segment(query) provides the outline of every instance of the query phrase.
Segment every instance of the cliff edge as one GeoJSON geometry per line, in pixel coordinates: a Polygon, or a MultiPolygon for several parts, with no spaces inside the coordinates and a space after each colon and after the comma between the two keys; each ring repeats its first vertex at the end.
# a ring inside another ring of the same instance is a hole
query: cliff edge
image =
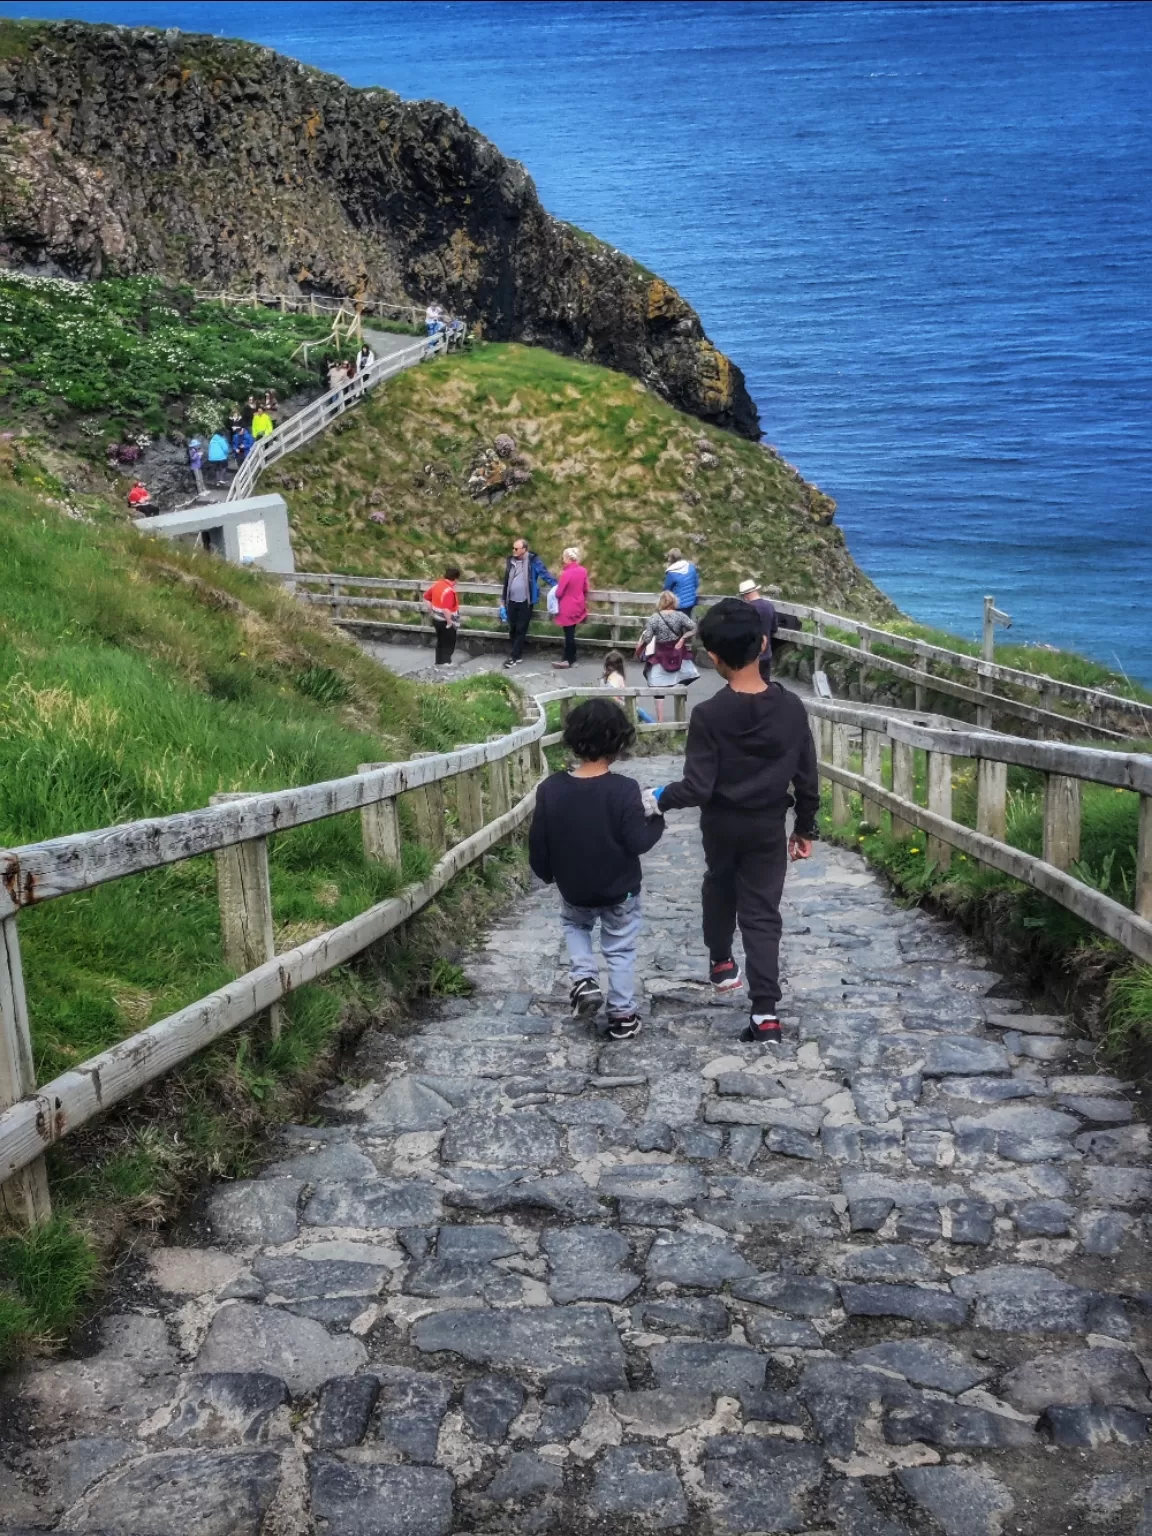
{"type": "Polygon", "coordinates": [[[0,263],[64,275],[162,274],[203,287],[258,287],[282,292],[369,293],[407,303],[441,299],[495,339],[521,340],[632,374],[676,407],[754,440],[760,436],[758,415],[739,369],[710,343],[696,313],[670,286],[622,254],[547,214],[524,167],[503,155],[456,111],[436,102],[407,102],[385,89],[360,89],[259,46],[205,36],[83,24],[2,21],[0,25],[0,263]]]}

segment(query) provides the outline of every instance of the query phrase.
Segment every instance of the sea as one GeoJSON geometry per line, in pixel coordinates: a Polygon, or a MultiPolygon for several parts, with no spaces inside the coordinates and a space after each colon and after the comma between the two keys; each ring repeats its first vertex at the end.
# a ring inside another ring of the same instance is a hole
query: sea
{"type": "Polygon", "coordinates": [[[975,638],[986,593],[1013,618],[1008,639],[1077,649],[1152,685],[1152,6],[1141,3],[725,3],[721,0],[512,3],[340,3],[0,3],[0,13],[86,19],[245,36],[360,84],[450,103],[533,175],[545,206],[658,270],[699,310],[711,338],[743,367],[769,442],[839,502],[838,520],[860,565],[910,616],[975,638]]]}

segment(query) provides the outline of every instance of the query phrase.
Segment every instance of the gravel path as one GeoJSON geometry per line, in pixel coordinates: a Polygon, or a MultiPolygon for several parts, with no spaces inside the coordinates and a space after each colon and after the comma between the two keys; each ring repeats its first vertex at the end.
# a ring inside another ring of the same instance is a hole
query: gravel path
{"type": "MultiPolygon", "coordinates": [[[[602,1044],[568,1018],[554,893],[538,889],[509,912],[468,966],[475,994],[435,1004],[412,1035],[370,1033],[360,1052],[361,1081],[327,1096],[327,1124],[286,1127],[280,1157],[255,1181],[221,1186],[210,1195],[203,1247],[157,1249],[130,1309],[104,1319],[97,1353],[35,1369],[12,1384],[5,1411],[12,1476],[0,1472],[0,1524],[130,1536],[439,1536],[469,1532],[792,1532],[818,1536],[1149,1536],[1148,1425],[1147,1128],[1132,1119],[1133,1093],[1098,1071],[1057,1020],[1029,1016],[951,928],[896,904],[856,855],[826,847],[791,875],[787,892],[785,1045],[776,1056],[736,1042],[744,1012],[707,996],[697,908],[701,855],[695,817],[679,813],[646,865],[646,1030],[635,1042],[602,1044]]],[[[668,780],[676,762],[647,758],[632,769],[647,784],[668,780]]]]}

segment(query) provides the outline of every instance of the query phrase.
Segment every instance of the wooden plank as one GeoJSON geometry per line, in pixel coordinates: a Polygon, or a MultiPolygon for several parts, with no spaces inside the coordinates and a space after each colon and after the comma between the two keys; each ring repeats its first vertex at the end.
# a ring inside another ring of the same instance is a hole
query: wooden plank
{"type": "MultiPolygon", "coordinates": [[[[878,799],[897,816],[914,815],[927,832],[975,859],[1033,887],[1118,942],[1142,960],[1152,962],[1152,920],[1139,916],[1118,902],[1038,858],[942,817],[881,787],[874,791],[878,799]]],[[[859,775],[827,765],[821,771],[827,778],[837,778],[847,787],[864,793],[868,785],[859,775]]]]}
{"type": "MultiPolygon", "coordinates": [[[[892,738],[891,749],[892,781],[893,796],[904,804],[915,803],[915,772],[914,749],[907,743],[892,738]]],[[[898,816],[894,811],[891,817],[891,832],[893,837],[900,840],[910,840],[917,828],[919,822],[898,816]]],[[[882,797],[876,796],[878,803],[884,804],[882,797]]]]}
{"type": "Polygon", "coordinates": [[[674,719],[677,724],[687,724],[687,694],[683,691],[678,691],[674,696],[674,719]]]}
{"type": "Polygon", "coordinates": [[[1056,774],[1048,774],[1046,786],[1044,826],[1044,860],[1060,869],[1067,870],[1079,859],[1081,839],[1081,785],[1078,779],[1056,774]]]}
{"type": "MultiPolygon", "coordinates": [[[[418,844],[438,854],[442,853],[446,845],[446,825],[444,797],[441,782],[427,784],[410,791],[405,798],[412,811],[418,844]]],[[[414,754],[417,759],[436,756],[430,753],[414,754]]]]}
{"type": "MultiPolygon", "coordinates": [[[[936,817],[950,821],[952,810],[952,757],[944,752],[929,752],[927,766],[928,792],[928,808],[936,817]]],[[[929,833],[927,851],[929,860],[939,868],[948,869],[951,861],[951,846],[947,841],[929,833]]]]}
{"type": "Polygon", "coordinates": [[[0,1114],[0,1181],[5,1181],[38,1158],[47,1147],[266,1010],[303,985],[347,963],[426,905],[462,870],[517,829],[532,814],[534,793],[439,860],[427,879],[325,933],[313,938],[53,1080],[0,1114]]]}
{"type": "Polygon", "coordinates": [[[977,831],[1000,841],[1006,841],[1007,787],[1008,764],[980,758],[977,767],[977,831]]]}
{"type": "MultiPolygon", "coordinates": [[[[919,675],[915,681],[915,688],[914,703],[917,711],[923,711],[926,706],[926,686],[924,680],[928,672],[928,666],[926,658],[918,655],[914,670],[919,675]]],[[[888,670],[892,670],[890,664],[888,670]]]]}
{"type": "Polygon", "coordinates": [[[484,821],[483,799],[480,770],[472,769],[458,775],[455,780],[457,816],[461,835],[465,839],[473,836],[482,828],[484,821]]]}
{"type": "MultiPolygon", "coordinates": [[[[848,728],[840,724],[833,724],[831,734],[831,763],[838,768],[847,768],[849,756],[848,728]]],[[[849,803],[847,794],[841,784],[834,780],[832,789],[831,808],[832,823],[837,826],[844,826],[849,820],[849,803]]]]}
{"type": "MultiPolygon", "coordinates": [[[[244,974],[271,959],[275,953],[267,839],[262,837],[220,849],[214,854],[224,956],[229,967],[239,974],[244,974]]],[[[282,1008],[277,1003],[270,1011],[265,1022],[273,1040],[279,1039],[285,1022],[282,1008]]],[[[249,797],[239,793],[221,793],[212,797],[212,804],[232,802],[249,797]]]]}
{"type": "Polygon", "coordinates": [[[488,801],[490,814],[498,818],[506,814],[512,802],[511,794],[510,765],[507,757],[503,756],[499,759],[490,763],[488,769],[488,801]]]}
{"type": "MultiPolygon", "coordinates": [[[[35,1093],[35,1074],[16,920],[14,915],[2,920],[0,942],[0,1112],[35,1093]]],[[[51,1218],[51,1206],[44,1158],[39,1154],[6,1177],[0,1168],[0,1214],[20,1226],[31,1226],[51,1218]]]]}
{"type": "MultiPolygon", "coordinates": [[[[871,783],[881,784],[882,780],[882,751],[885,738],[883,734],[874,730],[865,730],[861,733],[862,777],[871,783]]],[[[883,812],[879,802],[869,796],[864,799],[862,810],[864,821],[870,825],[879,828],[882,823],[883,812]]]]}
{"type": "Polygon", "coordinates": [[[1134,899],[1135,910],[1144,919],[1152,920],[1152,796],[1142,795],[1140,801],[1138,828],[1138,844],[1134,899]]]}
{"type": "Polygon", "coordinates": [[[21,907],[213,851],[222,847],[350,811],[504,757],[545,732],[543,710],[536,721],[494,741],[458,752],[388,765],[373,772],[281,791],[257,794],[241,800],[162,818],[153,818],[0,851],[0,919],[21,907]]]}

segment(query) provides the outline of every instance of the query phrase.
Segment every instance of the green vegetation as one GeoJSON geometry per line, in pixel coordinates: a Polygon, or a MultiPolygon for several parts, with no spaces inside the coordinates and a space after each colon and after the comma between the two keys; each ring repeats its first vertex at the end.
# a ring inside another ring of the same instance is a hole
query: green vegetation
{"type": "Polygon", "coordinates": [[[702,568],[707,589],[727,588],[751,570],[798,599],[846,605],[854,611],[885,615],[894,611],[847,557],[840,531],[826,521],[832,505],[769,451],[733,435],[706,429],[628,376],[520,345],[484,345],[394,378],[321,440],[272,469],[260,482],[265,490],[283,489],[291,507],[295,548],[302,568],[374,574],[431,574],[446,556],[457,556],[469,579],[494,579],[516,533],[523,532],[551,565],[570,542],[583,546],[594,585],[654,591],[662,583],[664,550],[676,544],[702,568]],[[514,437],[531,478],[493,503],[471,499],[466,484],[479,455],[502,432],[514,437]]]}
{"type": "MultiPolygon", "coordinates": [[[[942,868],[929,856],[927,839],[918,832],[906,840],[893,837],[887,827],[865,822],[860,796],[850,794],[848,822],[839,828],[831,822],[831,791],[825,787],[820,821],[822,835],[856,849],[885,872],[910,900],[928,899],[994,940],[999,952],[1010,954],[1017,968],[1040,986],[1060,986],[1069,994],[1090,979],[1099,999],[1101,1048],[1120,1065],[1146,1073],[1152,1062],[1152,968],[1134,963],[1129,953],[1050,898],[953,850],[950,866],[942,868]]],[[[1130,908],[1133,904],[1139,808],[1136,793],[1087,783],[1082,786],[1081,856],[1071,871],[1077,878],[1130,908]]],[[[1038,857],[1043,853],[1044,775],[1026,768],[1008,768],[1007,842],[1038,857]]],[[[976,825],[976,764],[956,759],[953,776],[953,818],[970,828],[976,825]]],[[[925,753],[915,752],[916,799],[926,801],[927,779],[925,753]]],[[[890,763],[885,762],[884,783],[891,785],[890,763]]],[[[848,765],[859,773],[859,753],[848,765]]]]}
{"type": "Polygon", "coordinates": [[[319,376],[294,355],[302,340],[323,338],[329,323],[306,316],[196,302],[191,290],[148,278],[115,279],[93,283],[67,282],[6,272],[0,275],[0,410],[12,421],[36,417],[58,431],[74,429],[78,441],[101,447],[109,431],[144,430],[157,434],[176,424],[207,431],[225,419],[229,402],[242,401],[254,390],[290,393],[319,376]]]}
{"type": "MultiPolygon", "coordinates": [[[[266,790],[353,774],[358,764],[445,748],[510,728],[516,718],[503,681],[489,677],[422,689],[384,671],[262,575],[136,535],[93,506],[89,521],[74,520],[28,490],[0,482],[0,559],[5,573],[5,604],[0,619],[0,846],[12,846],[130,819],[202,806],[216,790],[266,790]]],[[[92,1278],[76,1255],[91,1249],[84,1232],[115,1233],[127,1215],[156,1221],[196,1176],[241,1171],[251,1162],[261,1124],[290,1112],[292,1094],[331,1046],[342,1018],[379,1008],[379,995],[350,970],[294,996],[279,1043],[238,1036],[205,1053],[150,1094],[147,1127],[127,1114],[62,1142],[51,1160],[53,1198],[66,1219],[51,1239],[74,1257],[44,1265],[37,1256],[48,1236],[12,1240],[0,1253],[0,1352],[65,1331],[92,1278]]],[[[32,908],[19,919],[37,1077],[42,1082],[220,985],[229,975],[222,961],[213,861],[201,858],[32,908]]],[[[365,862],[357,816],[344,816],[282,834],[272,842],[271,869],[278,947],[284,948],[356,914],[426,870],[429,855],[408,845],[402,872],[365,862]]],[[[461,986],[452,938],[486,888],[477,876],[455,883],[433,945],[407,947],[404,985],[461,986]]]]}

